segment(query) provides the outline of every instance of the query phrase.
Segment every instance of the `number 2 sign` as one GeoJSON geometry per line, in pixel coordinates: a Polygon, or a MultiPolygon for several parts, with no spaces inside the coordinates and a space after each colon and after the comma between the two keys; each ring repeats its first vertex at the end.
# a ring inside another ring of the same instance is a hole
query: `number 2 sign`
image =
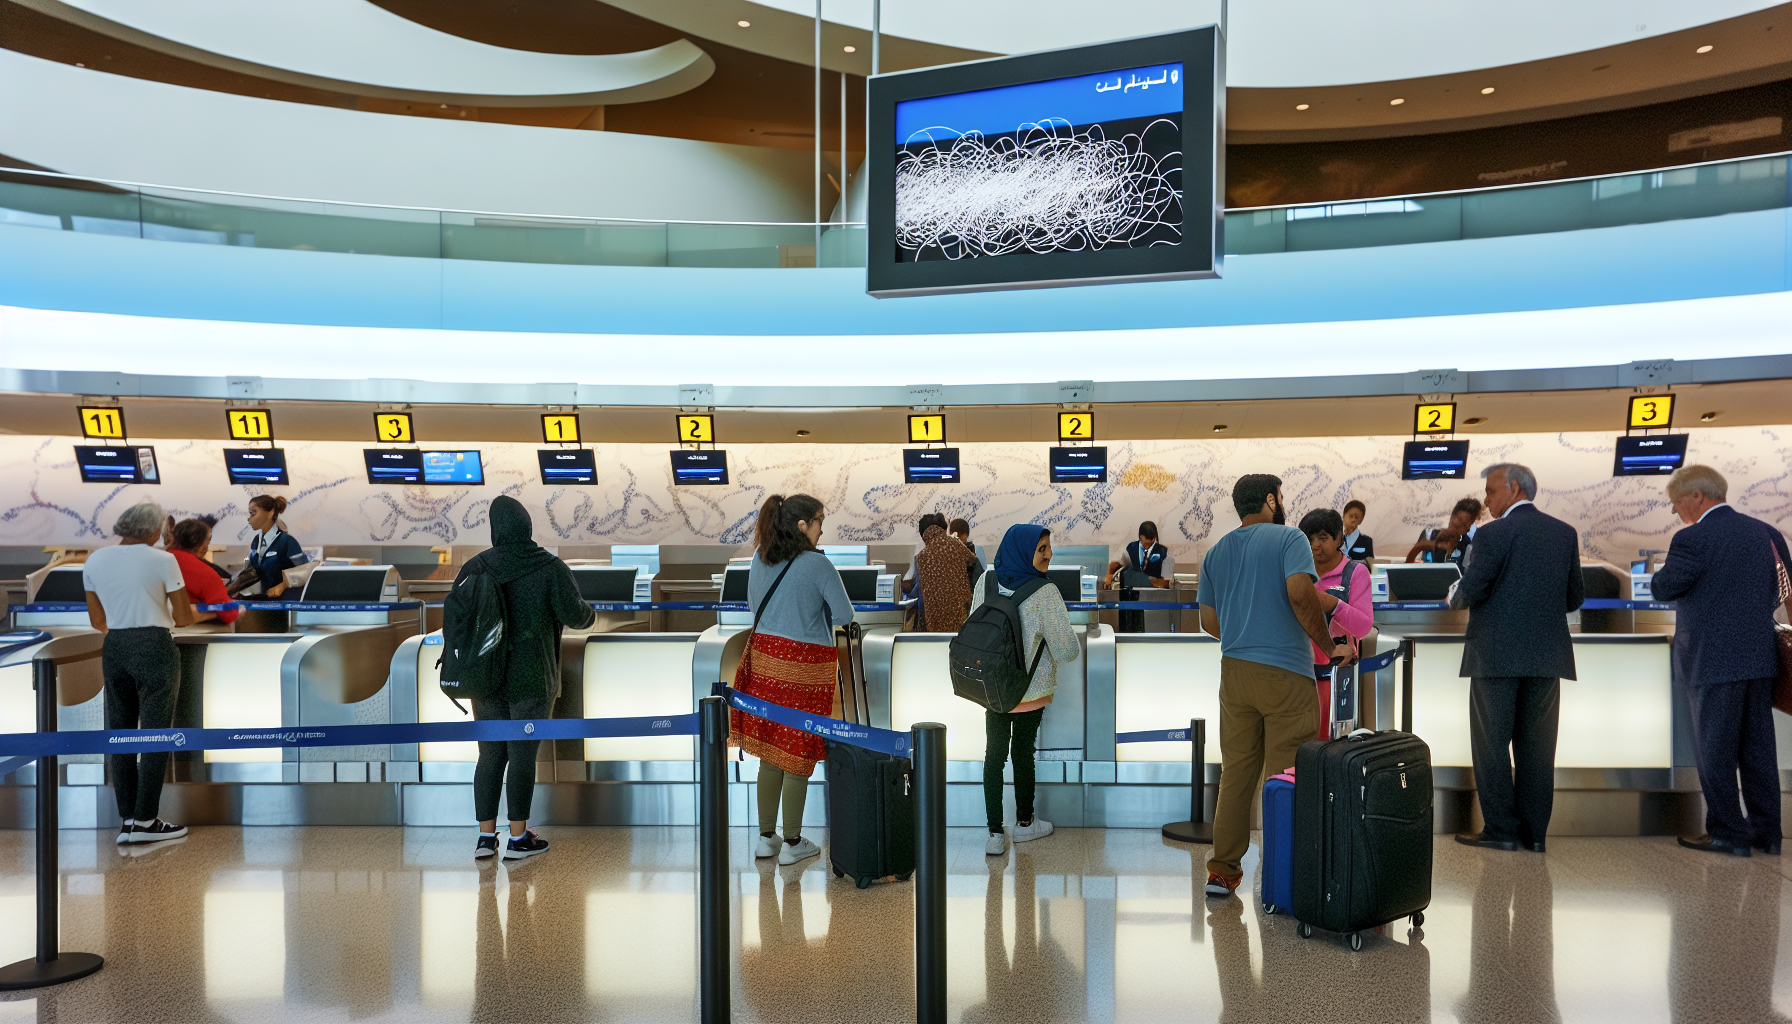
{"type": "Polygon", "coordinates": [[[1416,406],[1414,434],[1453,433],[1456,413],[1456,403],[1421,403],[1416,406]]]}
{"type": "Polygon", "coordinates": [[[1093,440],[1093,413],[1085,411],[1075,412],[1060,411],[1058,415],[1059,430],[1058,437],[1060,441],[1093,440]]]}

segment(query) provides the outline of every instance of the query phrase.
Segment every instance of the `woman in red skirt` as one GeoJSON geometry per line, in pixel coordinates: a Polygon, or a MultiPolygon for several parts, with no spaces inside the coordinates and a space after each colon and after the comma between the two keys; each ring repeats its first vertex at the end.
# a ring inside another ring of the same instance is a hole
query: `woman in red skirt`
{"type": "MultiPolygon", "coordinates": [[[[854,611],[836,568],[815,546],[821,536],[824,511],[821,502],[806,494],[770,496],[759,512],[756,528],[757,549],[749,573],[749,604],[757,624],[735,675],[734,688],[750,696],[819,716],[831,715],[836,684],[836,652],[833,628],[851,622],[854,611]]],[[[777,856],[780,864],[793,864],[819,854],[820,848],[800,834],[808,783],[816,762],[826,757],[821,737],[732,710],[729,743],[760,759],[757,792],[761,837],[755,847],[755,857],[777,856]],[[780,799],[783,806],[783,840],[773,831],[780,799]]]]}

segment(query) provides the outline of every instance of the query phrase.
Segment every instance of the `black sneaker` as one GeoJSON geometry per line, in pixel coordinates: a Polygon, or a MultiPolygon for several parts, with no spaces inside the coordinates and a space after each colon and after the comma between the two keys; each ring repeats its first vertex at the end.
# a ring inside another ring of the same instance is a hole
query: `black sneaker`
{"type": "Polygon", "coordinates": [[[510,838],[502,854],[503,859],[521,859],[547,852],[550,844],[538,836],[532,830],[528,830],[520,837],[510,838]]]}
{"type": "Polygon", "coordinates": [[[133,841],[131,836],[136,824],[134,819],[127,819],[122,822],[121,829],[116,840],[116,845],[126,845],[133,841]]]}
{"type": "Polygon", "coordinates": [[[131,830],[128,843],[152,843],[175,839],[184,838],[188,832],[187,827],[167,822],[159,818],[147,823],[138,822],[131,830]]]}
{"type": "Polygon", "coordinates": [[[498,854],[498,838],[496,834],[490,835],[481,834],[478,838],[474,855],[475,859],[490,859],[498,854]]]}

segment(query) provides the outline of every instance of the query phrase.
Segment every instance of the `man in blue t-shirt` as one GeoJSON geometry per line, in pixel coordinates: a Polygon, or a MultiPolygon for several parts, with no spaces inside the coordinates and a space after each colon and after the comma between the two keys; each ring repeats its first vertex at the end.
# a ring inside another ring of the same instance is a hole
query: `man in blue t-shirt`
{"type": "Polygon", "coordinates": [[[1221,642],[1220,725],[1222,768],[1206,894],[1227,898],[1242,880],[1241,861],[1248,849],[1251,807],[1266,775],[1292,766],[1299,744],[1315,738],[1318,709],[1310,643],[1333,652],[1334,659],[1353,660],[1351,645],[1333,643],[1314,585],[1317,576],[1309,542],[1300,531],[1287,525],[1280,478],[1265,473],[1242,476],[1233,487],[1233,504],[1243,523],[1212,546],[1202,560],[1198,593],[1202,628],[1221,642]]]}

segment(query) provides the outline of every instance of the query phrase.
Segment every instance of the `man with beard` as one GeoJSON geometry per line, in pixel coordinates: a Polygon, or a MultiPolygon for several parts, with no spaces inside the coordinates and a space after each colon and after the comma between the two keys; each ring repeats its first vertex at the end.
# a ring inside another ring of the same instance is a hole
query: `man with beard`
{"type": "Polygon", "coordinates": [[[1337,660],[1355,660],[1351,645],[1333,642],[1314,584],[1317,578],[1311,546],[1300,530],[1288,527],[1279,477],[1253,473],[1237,480],[1231,496],[1242,525],[1216,542],[1204,555],[1199,580],[1199,612],[1203,630],[1220,639],[1222,658],[1219,696],[1222,767],[1206,893],[1211,897],[1228,898],[1242,880],[1241,861],[1248,849],[1251,807],[1266,775],[1292,766],[1299,745],[1316,738],[1318,708],[1309,640],[1337,660]]]}

